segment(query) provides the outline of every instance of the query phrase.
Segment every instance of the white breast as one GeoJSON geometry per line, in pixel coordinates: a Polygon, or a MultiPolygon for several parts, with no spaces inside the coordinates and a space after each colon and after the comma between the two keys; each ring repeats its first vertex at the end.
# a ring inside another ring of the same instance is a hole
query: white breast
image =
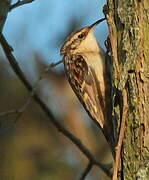
{"type": "Polygon", "coordinates": [[[97,76],[98,80],[100,80],[101,83],[104,83],[104,79],[105,63],[105,55],[104,51],[99,45],[94,35],[94,34],[93,30],[91,30],[88,35],[84,41],[82,41],[80,45],[76,51],[76,52],[81,53],[84,57],[88,65],[92,67],[94,70],[97,76]]]}

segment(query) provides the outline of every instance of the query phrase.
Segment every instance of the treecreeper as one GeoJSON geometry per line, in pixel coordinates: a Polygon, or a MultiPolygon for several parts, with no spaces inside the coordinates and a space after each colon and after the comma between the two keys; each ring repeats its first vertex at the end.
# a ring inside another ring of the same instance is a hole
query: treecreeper
{"type": "Polygon", "coordinates": [[[96,22],[89,26],[80,29],[74,32],[68,37],[64,43],[61,48],[60,53],[63,57],[64,68],[70,85],[78,98],[91,118],[95,123],[103,132],[103,133],[110,145],[110,147],[113,142],[112,137],[112,126],[111,107],[110,103],[111,99],[111,92],[110,86],[111,88],[109,77],[108,69],[106,65],[106,56],[104,51],[98,43],[94,34],[94,28],[100,23],[106,19],[104,17],[96,22]]]}

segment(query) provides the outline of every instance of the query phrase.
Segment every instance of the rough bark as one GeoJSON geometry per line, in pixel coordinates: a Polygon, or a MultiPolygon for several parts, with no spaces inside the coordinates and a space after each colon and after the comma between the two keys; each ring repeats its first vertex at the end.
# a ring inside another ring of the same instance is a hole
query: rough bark
{"type": "Polygon", "coordinates": [[[138,179],[145,180],[149,179],[149,0],[108,0],[109,29],[110,30],[112,51],[113,67],[113,111],[115,130],[115,139],[117,142],[123,107],[123,90],[125,89],[127,93],[128,103],[129,110],[127,115],[125,124],[126,126],[122,149],[121,158],[120,172],[119,179],[138,179]]]}

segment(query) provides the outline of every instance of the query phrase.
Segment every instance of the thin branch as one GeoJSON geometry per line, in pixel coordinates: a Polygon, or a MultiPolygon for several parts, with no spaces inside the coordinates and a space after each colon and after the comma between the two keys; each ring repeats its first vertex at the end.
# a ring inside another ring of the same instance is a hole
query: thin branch
{"type": "Polygon", "coordinates": [[[20,113],[22,111],[19,109],[13,109],[15,110],[3,111],[5,112],[0,112],[0,117],[11,115],[15,115],[20,113]]]}
{"type": "Polygon", "coordinates": [[[18,0],[18,1],[10,6],[10,11],[13,9],[26,4],[31,3],[36,0],[18,0]]]}
{"type": "Polygon", "coordinates": [[[35,92],[38,85],[39,81],[41,81],[46,73],[54,67],[62,63],[63,61],[64,60],[59,60],[61,61],[58,61],[54,63],[52,63],[47,67],[45,69],[38,79],[35,83],[33,87],[32,86],[32,91],[31,91],[29,96],[28,99],[32,98],[35,92]]]}
{"type": "Polygon", "coordinates": [[[7,111],[2,112],[1,111],[0,116],[5,116],[18,114],[18,115],[24,112],[27,107],[29,104],[31,100],[31,98],[28,98],[24,105],[20,108],[18,109],[14,109],[7,111]]]}
{"type": "Polygon", "coordinates": [[[3,112],[0,113],[1,118],[3,116],[13,115],[17,115],[15,120],[14,123],[18,122],[17,121],[23,113],[27,108],[31,101],[31,97],[33,96],[30,96],[25,103],[21,108],[15,110],[11,110],[3,112]]]}
{"type": "Polygon", "coordinates": [[[25,103],[22,107],[18,109],[14,109],[2,112],[0,112],[0,117],[12,115],[18,115],[15,121],[15,123],[16,123],[18,119],[21,115],[26,109],[30,103],[31,101],[31,99],[35,92],[38,84],[41,79],[42,81],[42,79],[47,72],[54,67],[62,63],[63,61],[61,60],[55,63],[51,63],[48,67],[46,67],[44,71],[40,76],[38,80],[36,82],[33,88],[32,93],[31,91],[29,97],[28,97],[26,102],[25,103]]]}
{"type": "Polygon", "coordinates": [[[92,168],[94,164],[90,161],[89,162],[87,166],[84,170],[79,180],[84,180],[85,178],[88,174],[92,168]]]}
{"type": "Polygon", "coordinates": [[[123,111],[121,123],[119,136],[118,143],[115,149],[116,149],[116,153],[115,162],[113,174],[112,180],[117,180],[117,178],[119,167],[121,152],[122,145],[125,131],[125,123],[128,112],[128,106],[127,97],[127,93],[125,89],[123,91],[123,111]]]}
{"type": "Polygon", "coordinates": [[[64,61],[62,60],[58,61],[54,63],[52,63],[46,68],[45,72],[49,71],[50,69],[62,63],[64,61]]]}
{"type": "Polygon", "coordinates": [[[47,72],[56,66],[64,62],[62,61],[64,60],[59,60],[61,61],[58,61],[54,63],[49,64],[48,67],[46,67],[42,74],[41,74],[39,78],[35,84],[34,86],[36,86],[39,82],[44,76],[47,72]]]}
{"type": "MultiPolygon", "coordinates": [[[[33,97],[34,99],[41,108],[47,115],[50,119],[52,123],[61,133],[75,144],[86,157],[96,165],[100,167],[105,173],[107,176],[111,177],[111,172],[109,171],[109,167],[108,167],[104,164],[100,163],[89,150],[81,141],[80,139],[75,136],[70,132],[61,124],[59,120],[57,120],[52,112],[49,108],[38,95],[35,91],[33,94],[33,97]]],[[[7,58],[12,68],[18,77],[22,82],[29,92],[33,92],[34,90],[34,89],[24,75],[17,62],[11,51],[11,49],[4,36],[1,33],[0,38],[0,42],[7,58]]]]}

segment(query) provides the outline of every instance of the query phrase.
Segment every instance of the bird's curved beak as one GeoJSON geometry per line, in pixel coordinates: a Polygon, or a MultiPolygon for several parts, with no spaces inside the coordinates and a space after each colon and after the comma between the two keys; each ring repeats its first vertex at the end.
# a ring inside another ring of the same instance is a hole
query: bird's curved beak
{"type": "Polygon", "coordinates": [[[101,18],[103,19],[100,19],[88,27],[92,28],[90,29],[94,28],[100,23],[105,20],[107,19],[105,18],[101,18]]]}

